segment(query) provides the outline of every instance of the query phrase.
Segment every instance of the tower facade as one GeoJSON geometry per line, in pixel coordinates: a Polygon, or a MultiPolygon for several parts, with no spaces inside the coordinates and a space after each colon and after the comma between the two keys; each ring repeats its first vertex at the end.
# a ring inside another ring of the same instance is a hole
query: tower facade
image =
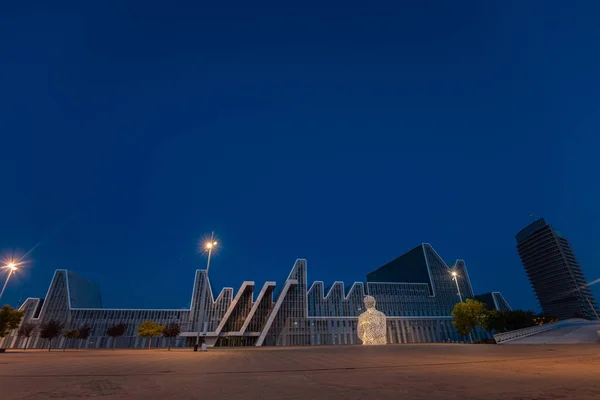
{"type": "Polygon", "coordinates": [[[577,317],[596,318],[596,303],[582,271],[567,239],[544,220],[540,218],[523,229],[516,235],[517,249],[528,277],[544,314],[554,316],[560,319],[565,319],[577,317]]]}

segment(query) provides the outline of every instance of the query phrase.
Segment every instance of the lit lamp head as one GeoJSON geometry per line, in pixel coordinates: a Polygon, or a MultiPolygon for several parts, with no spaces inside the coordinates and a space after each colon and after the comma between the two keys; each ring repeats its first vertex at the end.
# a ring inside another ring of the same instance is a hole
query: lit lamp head
{"type": "Polygon", "coordinates": [[[456,271],[452,271],[451,274],[455,279],[458,275],[456,271]]]}
{"type": "Polygon", "coordinates": [[[18,269],[16,265],[16,264],[11,262],[11,263],[8,264],[4,267],[11,270],[13,271],[13,272],[17,270],[18,269]]]}
{"type": "Polygon", "coordinates": [[[209,250],[213,249],[217,245],[217,241],[213,241],[211,242],[207,242],[205,245],[206,249],[209,250]]]}

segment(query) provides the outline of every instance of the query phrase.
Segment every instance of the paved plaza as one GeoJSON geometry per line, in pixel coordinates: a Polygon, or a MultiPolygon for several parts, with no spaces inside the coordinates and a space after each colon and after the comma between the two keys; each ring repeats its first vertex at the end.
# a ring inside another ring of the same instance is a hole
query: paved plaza
{"type": "Polygon", "coordinates": [[[306,399],[314,400],[357,399],[377,400],[382,399],[462,399],[574,399],[600,399],[600,345],[513,346],[442,344],[423,345],[390,345],[382,347],[347,346],[289,348],[228,348],[212,349],[207,353],[194,353],[190,350],[131,350],[33,351],[0,353],[0,399],[78,399],[87,398],[132,399],[306,399]]]}

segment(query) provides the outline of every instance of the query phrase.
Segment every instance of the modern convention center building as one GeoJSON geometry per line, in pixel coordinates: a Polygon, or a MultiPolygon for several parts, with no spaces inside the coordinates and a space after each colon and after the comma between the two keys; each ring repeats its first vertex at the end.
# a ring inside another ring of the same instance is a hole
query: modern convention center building
{"type": "MultiPolygon", "coordinates": [[[[137,337],[137,328],[143,321],[151,320],[163,325],[174,322],[180,324],[181,332],[174,342],[175,347],[189,347],[194,345],[199,337],[209,346],[287,346],[360,344],[357,334],[357,317],[364,311],[363,299],[366,294],[376,298],[376,308],[387,316],[387,343],[415,343],[461,341],[468,340],[458,335],[451,323],[453,306],[462,299],[475,298],[465,263],[461,259],[447,265],[430,244],[422,244],[368,274],[366,282],[355,282],[349,287],[339,280],[326,288],[321,280],[307,285],[307,261],[298,258],[284,283],[278,285],[271,280],[258,286],[252,281],[244,281],[236,292],[231,288],[224,288],[215,296],[205,270],[196,270],[190,309],[103,309],[99,286],[67,270],[56,270],[45,298],[28,298],[20,308],[25,312],[23,322],[42,324],[53,319],[63,323],[64,329],[77,329],[86,324],[92,328],[92,335],[83,343],[66,339],[54,340],[54,347],[108,348],[113,346],[112,338],[106,335],[106,329],[123,321],[127,326],[125,334],[116,338],[114,345],[119,348],[139,348],[148,346],[148,339],[137,337]],[[453,279],[453,271],[458,279],[453,279]]],[[[27,339],[18,337],[15,329],[0,343],[0,347],[23,347],[27,339]]],[[[502,311],[511,309],[499,292],[493,292],[495,301],[491,304],[502,311]]],[[[34,332],[27,347],[42,348],[48,344],[34,332]]],[[[152,346],[167,346],[167,338],[155,339],[152,346]]],[[[487,333],[478,330],[473,337],[488,338],[487,333]]]]}

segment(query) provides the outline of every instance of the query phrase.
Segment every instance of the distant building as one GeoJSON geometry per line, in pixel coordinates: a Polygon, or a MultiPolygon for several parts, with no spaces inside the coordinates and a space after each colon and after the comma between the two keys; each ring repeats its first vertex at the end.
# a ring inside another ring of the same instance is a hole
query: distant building
{"type": "Polygon", "coordinates": [[[542,218],[540,218],[523,229],[516,235],[517,249],[528,277],[540,304],[543,314],[556,317],[562,320],[576,317],[595,318],[597,308],[595,300],[575,256],[567,239],[563,236],[542,218]]]}
{"type": "MultiPolygon", "coordinates": [[[[45,299],[28,298],[20,308],[26,313],[22,321],[39,324],[55,319],[64,324],[65,329],[76,329],[87,323],[92,329],[92,335],[82,346],[86,348],[106,348],[112,346],[112,339],[105,335],[107,328],[120,322],[128,324],[125,335],[116,339],[115,346],[122,348],[147,347],[147,339],[136,337],[137,328],[144,320],[152,320],[161,324],[176,322],[181,325],[181,333],[176,342],[176,347],[193,346],[199,333],[209,346],[276,346],[360,344],[357,334],[357,317],[364,311],[363,298],[368,294],[376,299],[378,309],[386,314],[387,343],[408,343],[464,341],[451,324],[453,307],[459,300],[458,291],[450,273],[457,272],[462,298],[473,298],[473,292],[465,264],[461,259],[448,266],[429,244],[421,244],[412,250],[368,274],[367,283],[356,282],[348,288],[340,280],[325,288],[323,281],[316,281],[308,288],[306,260],[297,260],[283,284],[276,290],[276,282],[269,281],[258,287],[251,281],[245,281],[234,296],[234,288],[225,288],[215,297],[205,270],[197,270],[189,309],[103,309],[98,285],[65,270],[56,270],[45,299]],[[208,285],[204,292],[203,285],[208,285]]],[[[22,347],[24,338],[17,338],[15,329],[5,338],[0,340],[0,347],[22,347]]],[[[41,348],[46,343],[38,337],[32,337],[30,347],[41,348]]],[[[479,330],[472,335],[474,339],[488,338],[487,332],[479,330]]],[[[67,341],[61,338],[58,347],[79,345],[74,341],[67,341]]],[[[155,345],[166,346],[167,342],[163,337],[155,341],[155,345]]]]}
{"type": "Polygon", "coordinates": [[[490,292],[482,294],[474,296],[476,300],[483,302],[488,310],[508,311],[512,311],[512,309],[508,303],[500,292],[490,292]]]}

